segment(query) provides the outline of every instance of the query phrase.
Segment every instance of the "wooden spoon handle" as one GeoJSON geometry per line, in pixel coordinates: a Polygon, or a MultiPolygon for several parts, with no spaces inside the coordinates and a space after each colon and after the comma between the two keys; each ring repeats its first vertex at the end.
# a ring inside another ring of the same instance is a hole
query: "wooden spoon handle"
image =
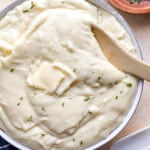
{"type": "Polygon", "coordinates": [[[97,40],[105,55],[111,63],[117,67],[125,72],[129,73],[146,80],[149,81],[150,81],[150,64],[144,62],[132,55],[122,47],[118,44],[118,42],[111,37],[106,31],[101,28],[94,26],[93,27],[93,31],[97,40]]]}
{"type": "Polygon", "coordinates": [[[150,81],[150,64],[144,62],[131,55],[130,53],[126,52],[123,50],[118,54],[118,58],[119,56],[120,58],[118,62],[117,58],[114,58],[113,63],[114,61],[114,65],[115,65],[122,70],[128,73],[132,74],[145,80],[150,81]]]}

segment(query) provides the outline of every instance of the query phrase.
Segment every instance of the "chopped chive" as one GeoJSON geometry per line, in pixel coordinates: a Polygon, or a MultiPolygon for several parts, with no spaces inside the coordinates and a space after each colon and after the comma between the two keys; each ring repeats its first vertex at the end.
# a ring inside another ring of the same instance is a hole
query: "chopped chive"
{"type": "Polygon", "coordinates": [[[30,11],[27,9],[22,11],[24,13],[28,13],[30,11]]]}
{"type": "Polygon", "coordinates": [[[43,133],[40,135],[43,137],[45,137],[45,134],[43,133]]]}
{"type": "Polygon", "coordinates": [[[90,100],[90,97],[86,97],[84,100],[85,102],[90,100]]]}
{"type": "Polygon", "coordinates": [[[75,138],[74,138],[71,140],[75,142],[75,138]]]}
{"type": "Polygon", "coordinates": [[[92,112],[90,111],[87,112],[91,115],[92,115],[92,112]]]}
{"type": "Polygon", "coordinates": [[[63,107],[64,107],[65,103],[64,102],[60,105],[63,107]]]}
{"type": "Polygon", "coordinates": [[[20,106],[21,103],[19,102],[18,101],[17,106],[20,106]]]}
{"type": "Polygon", "coordinates": [[[45,107],[42,107],[42,110],[45,111],[46,111],[45,107]]]}
{"type": "Polygon", "coordinates": [[[111,86],[114,84],[110,83],[107,85],[111,86]]]}
{"type": "Polygon", "coordinates": [[[10,72],[14,72],[14,69],[12,68],[11,67],[10,72]]]}
{"type": "Polygon", "coordinates": [[[118,84],[118,82],[116,80],[114,84],[118,84]]]}
{"type": "Polygon", "coordinates": [[[22,12],[24,13],[28,13],[30,8],[31,9],[33,9],[35,6],[34,2],[31,2],[31,5],[29,9],[28,9],[23,10],[22,12]]]}
{"type": "Polygon", "coordinates": [[[35,6],[34,2],[31,2],[31,6],[30,9],[34,8],[35,6]]]}
{"type": "Polygon", "coordinates": [[[131,84],[130,82],[125,85],[130,88],[131,86],[132,88],[132,82],[131,84]]]}
{"type": "Polygon", "coordinates": [[[120,91],[120,94],[124,93],[122,92],[124,91],[120,91]]]}
{"type": "Polygon", "coordinates": [[[115,98],[117,101],[118,97],[118,96],[116,96],[115,98]]]}
{"type": "Polygon", "coordinates": [[[24,100],[23,99],[23,97],[20,97],[20,101],[24,100]]]}
{"type": "Polygon", "coordinates": [[[101,80],[101,77],[98,77],[98,80],[101,80]]]}
{"type": "Polygon", "coordinates": [[[77,70],[78,69],[73,69],[73,72],[76,72],[77,70]]]}
{"type": "Polygon", "coordinates": [[[81,139],[80,144],[81,145],[83,145],[83,141],[81,139]]]}

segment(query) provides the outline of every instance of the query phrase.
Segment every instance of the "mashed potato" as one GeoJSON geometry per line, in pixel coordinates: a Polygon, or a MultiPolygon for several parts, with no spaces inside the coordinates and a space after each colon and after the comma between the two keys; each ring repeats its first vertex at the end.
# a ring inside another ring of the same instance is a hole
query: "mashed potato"
{"type": "Polygon", "coordinates": [[[98,8],[84,0],[27,0],[20,5],[16,7],[5,16],[0,22],[0,92],[0,127],[9,135],[20,143],[34,150],[78,150],[86,148],[97,143],[105,138],[121,123],[130,107],[132,102],[133,97],[137,87],[137,82],[136,78],[122,72],[110,63],[104,55],[91,29],[92,24],[102,27],[115,39],[130,52],[134,53],[135,50],[131,42],[129,37],[124,29],[115,18],[103,10],[98,8]]]}

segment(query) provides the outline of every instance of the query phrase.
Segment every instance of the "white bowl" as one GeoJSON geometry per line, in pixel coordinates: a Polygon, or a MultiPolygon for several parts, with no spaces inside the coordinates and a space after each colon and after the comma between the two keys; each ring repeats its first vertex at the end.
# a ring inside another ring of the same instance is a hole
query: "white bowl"
{"type": "MultiPolygon", "coordinates": [[[[92,150],[98,148],[102,146],[111,140],[122,131],[125,126],[126,126],[133,115],[137,107],[140,100],[141,95],[143,87],[143,80],[139,80],[137,90],[137,92],[133,100],[133,103],[126,116],[121,124],[105,139],[94,145],[86,149],[87,150],[92,150]]],[[[125,29],[128,33],[129,34],[134,45],[135,46],[138,57],[142,59],[142,56],[140,48],[128,24],[127,23],[119,13],[107,3],[106,4],[105,0],[90,0],[92,1],[96,4],[95,5],[99,6],[110,13],[111,14],[116,17],[116,18],[125,29]]],[[[19,149],[24,150],[28,150],[30,149],[20,144],[8,136],[4,131],[0,130],[0,136],[8,142],[19,149]]],[[[16,6],[26,0],[17,0],[14,2],[2,11],[0,13],[0,19],[2,19],[5,15],[5,14],[16,6]]]]}

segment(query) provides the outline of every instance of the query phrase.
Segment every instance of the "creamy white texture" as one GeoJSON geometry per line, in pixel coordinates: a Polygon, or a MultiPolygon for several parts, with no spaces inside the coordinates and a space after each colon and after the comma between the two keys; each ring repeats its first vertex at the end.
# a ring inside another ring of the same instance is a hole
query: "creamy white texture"
{"type": "Polygon", "coordinates": [[[115,18],[103,10],[96,7],[84,0],[36,0],[32,1],[28,0],[11,10],[0,22],[0,50],[1,54],[0,58],[1,62],[0,77],[0,126],[5,132],[16,140],[28,147],[33,149],[70,150],[78,150],[86,148],[104,139],[120,124],[131,105],[134,94],[137,86],[137,82],[135,78],[120,71],[108,62],[104,55],[93,34],[91,28],[92,23],[102,27],[109,32],[114,39],[115,39],[130,52],[134,54],[134,48],[128,35],[115,18]]]}

